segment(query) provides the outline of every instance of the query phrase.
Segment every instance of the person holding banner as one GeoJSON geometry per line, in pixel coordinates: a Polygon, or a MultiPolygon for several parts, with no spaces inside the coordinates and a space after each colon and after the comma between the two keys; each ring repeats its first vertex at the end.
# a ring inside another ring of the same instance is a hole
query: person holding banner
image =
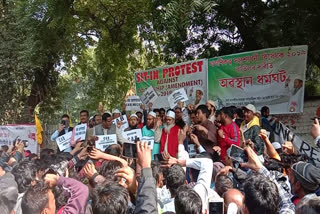
{"type": "Polygon", "coordinates": [[[260,137],[259,138],[260,128],[260,122],[258,118],[254,114],[256,113],[256,109],[254,105],[250,104],[246,105],[248,106],[243,107],[244,113],[244,120],[241,125],[240,128],[242,131],[247,145],[248,144],[253,143],[255,152],[258,154],[260,159],[263,160],[264,148],[264,143],[260,137]]]}
{"type": "Polygon", "coordinates": [[[116,125],[112,124],[112,116],[108,113],[104,113],[102,116],[102,123],[92,128],[93,130],[93,136],[100,135],[107,135],[116,134],[116,125]]]}
{"type": "Polygon", "coordinates": [[[115,109],[112,114],[113,119],[115,119],[121,116],[121,113],[119,109],[115,109]]]}
{"type": "Polygon", "coordinates": [[[168,111],[166,115],[166,123],[164,123],[164,126],[162,130],[161,138],[160,143],[161,143],[160,148],[160,153],[164,153],[162,152],[169,153],[171,157],[176,157],[178,150],[178,134],[180,129],[175,123],[175,114],[172,110],[168,110],[168,111]]]}
{"type": "Polygon", "coordinates": [[[152,155],[152,159],[154,159],[154,154],[159,154],[160,150],[160,149],[161,129],[159,124],[157,122],[156,113],[155,113],[151,111],[147,116],[147,120],[146,124],[142,129],[142,137],[147,137],[151,138],[154,142],[153,144],[152,155]]]}
{"type": "MultiPolygon", "coordinates": [[[[138,126],[138,116],[135,114],[131,114],[129,118],[128,124],[129,122],[129,127],[124,129],[123,131],[125,132],[130,131],[135,129],[139,129],[138,126]]],[[[126,143],[130,143],[130,141],[129,141],[123,137],[121,129],[122,124],[120,121],[117,125],[116,132],[117,138],[119,143],[120,142],[121,144],[126,143]]]]}
{"type": "MultiPolygon", "coordinates": [[[[57,138],[69,132],[73,131],[73,127],[69,127],[69,116],[67,114],[63,114],[65,115],[62,115],[60,124],[58,126],[58,130],[57,130],[52,134],[50,139],[55,142],[57,138]]],[[[69,148],[63,151],[64,152],[71,152],[71,148],[69,148]]]]}

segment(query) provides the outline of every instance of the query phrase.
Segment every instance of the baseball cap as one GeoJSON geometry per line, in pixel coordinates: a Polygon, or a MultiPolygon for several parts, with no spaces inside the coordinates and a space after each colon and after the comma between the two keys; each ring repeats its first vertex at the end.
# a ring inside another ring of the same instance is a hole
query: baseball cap
{"type": "Polygon", "coordinates": [[[242,109],[246,109],[252,111],[254,113],[256,113],[256,108],[253,104],[249,104],[243,107],[242,108],[242,109]]]}

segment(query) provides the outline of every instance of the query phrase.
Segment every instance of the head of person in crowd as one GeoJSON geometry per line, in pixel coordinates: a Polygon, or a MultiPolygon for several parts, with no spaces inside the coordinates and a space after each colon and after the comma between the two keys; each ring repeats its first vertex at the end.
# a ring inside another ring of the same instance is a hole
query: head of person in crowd
{"type": "Polygon", "coordinates": [[[218,194],[221,198],[222,197],[224,193],[228,191],[228,190],[233,188],[233,181],[228,176],[224,175],[217,175],[216,179],[215,180],[215,190],[218,194]]]}
{"type": "Polygon", "coordinates": [[[137,115],[138,114],[131,114],[129,118],[129,127],[132,129],[136,129],[139,123],[138,121],[139,119],[137,115]]]}
{"type": "Polygon", "coordinates": [[[242,207],[244,202],[244,197],[243,193],[238,190],[239,189],[229,189],[223,194],[224,204],[224,213],[227,214],[229,204],[231,203],[235,203],[237,206],[239,211],[242,207]]]}
{"type": "Polygon", "coordinates": [[[247,125],[250,121],[252,121],[255,116],[256,110],[255,106],[251,104],[249,104],[244,107],[243,108],[244,116],[244,120],[247,125]]]}
{"type": "Polygon", "coordinates": [[[319,214],[320,212],[320,197],[316,196],[305,198],[304,198],[297,204],[295,212],[297,214],[319,214]]]}
{"type": "Polygon", "coordinates": [[[109,213],[126,214],[127,212],[129,198],[129,194],[127,190],[122,186],[119,184],[115,182],[107,182],[103,185],[98,186],[93,190],[92,197],[92,210],[94,214],[104,214],[109,213]]]}
{"type": "Polygon", "coordinates": [[[38,182],[36,185],[31,188],[28,189],[24,195],[22,201],[21,206],[23,213],[24,214],[54,214],[56,213],[56,209],[55,198],[53,193],[51,189],[46,186],[43,182],[38,182]]]}
{"type": "Polygon", "coordinates": [[[113,155],[119,157],[120,157],[122,153],[122,147],[118,144],[114,144],[109,146],[105,149],[105,153],[108,154],[113,155]]]}
{"type": "Polygon", "coordinates": [[[8,145],[2,145],[0,150],[2,151],[0,151],[2,154],[2,152],[6,153],[9,149],[8,145]]]}
{"type": "Polygon", "coordinates": [[[160,116],[163,122],[165,122],[165,120],[166,112],[164,108],[160,108],[159,110],[160,112],[160,116]]]}
{"type": "Polygon", "coordinates": [[[292,165],[291,169],[289,172],[289,178],[291,186],[291,192],[296,196],[301,199],[302,198],[306,195],[311,193],[315,193],[315,191],[319,188],[320,182],[320,172],[319,168],[316,167],[309,163],[308,163],[300,161],[292,165]]]}
{"type": "Polygon", "coordinates": [[[112,116],[108,113],[104,113],[102,116],[102,127],[105,129],[110,129],[112,125],[112,120],[113,120],[112,116]]]}
{"type": "Polygon", "coordinates": [[[38,159],[38,155],[34,153],[31,153],[28,157],[29,160],[34,160],[38,159]]]}
{"type": "Polygon", "coordinates": [[[202,212],[202,202],[200,197],[196,191],[186,185],[181,185],[178,189],[177,193],[175,197],[174,202],[176,214],[201,214],[202,212]]]}
{"type": "Polygon", "coordinates": [[[107,162],[103,162],[102,166],[99,169],[99,174],[105,177],[107,180],[112,181],[119,182],[121,178],[116,176],[116,171],[121,168],[123,167],[122,163],[118,161],[105,161],[107,162]]]}
{"type": "Polygon", "coordinates": [[[25,160],[21,162],[12,169],[12,173],[14,176],[18,186],[18,189],[19,193],[23,193],[24,192],[28,189],[33,186],[37,183],[36,172],[37,174],[37,167],[33,161],[25,160]]]}
{"type": "Polygon", "coordinates": [[[69,118],[68,114],[63,114],[61,117],[61,125],[62,123],[65,127],[63,128],[68,128],[69,126],[69,118]]]}
{"type": "Polygon", "coordinates": [[[156,117],[157,119],[162,117],[160,115],[160,110],[158,109],[153,109],[153,112],[156,113],[156,117]]]}
{"type": "Polygon", "coordinates": [[[216,117],[214,122],[216,126],[217,127],[221,127],[222,123],[221,118],[221,110],[217,110],[215,114],[215,118],[216,117]]]}
{"type": "Polygon", "coordinates": [[[234,113],[234,118],[237,119],[243,119],[244,117],[243,111],[242,108],[237,108],[234,113]]]}
{"type": "Polygon", "coordinates": [[[186,176],[184,170],[180,165],[176,164],[174,165],[173,165],[168,169],[166,177],[166,185],[169,190],[171,194],[172,199],[173,198],[177,195],[178,189],[180,187],[185,184],[186,178],[186,176]]]}
{"type": "Polygon", "coordinates": [[[170,129],[175,125],[175,112],[172,110],[168,110],[166,116],[166,120],[164,124],[164,128],[166,133],[169,133],[170,129]]]}
{"type": "Polygon", "coordinates": [[[190,119],[192,124],[195,125],[199,123],[199,122],[196,115],[197,114],[196,111],[195,112],[194,110],[190,112],[189,115],[190,119]]]}
{"type": "Polygon", "coordinates": [[[54,150],[52,149],[46,148],[42,150],[41,149],[40,155],[40,159],[45,160],[50,156],[54,154],[54,150]]]}
{"type": "Polygon", "coordinates": [[[261,112],[260,111],[256,111],[255,116],[257,116],[260,120],[261,116],[261,112]]]}
{"type": "Polygon", "coordinates": [[[142,123],[143,117],[143,113],[141,111],[137,111],[136,114],[138,118],[138,124],[142,123]]]}
{"type": "Polygon", "coordinates": [[[162,188],[164,184],[163,182],[164,178],[163,172],[161,167],[160,163],[156,161],[152,161],[151,166],[152,170],[152,174],[156,181],[157,188],[162,188]]]}
{"type": "Polygon", "coordinates": [[[269,107],[265,106],[263,106],[260,111],[261,111],[261,116],[265,118],[268,118],[270,114],[270,110],[269,107]]]}
{"type": "Polygon", "coordinates": [[[202,123],[206,121],[208,119],[209,115],[209,111],[206,105],[199,105],[196,110],[197,111],[197,115],[196,115],[199,122],[202,123]]]}
{"type": "Polygon", "coordinates": [[[148,113],[147,117],[146,126],[148,130],[149,128],[149,130],[154,128],[156,119],[156,113],[155,113],[151,111],[151,112],[148,113]]]}
{"type": "Polygon", "coordinates": [[[252,174],[246,181],[244,184],[244,196],[245,194],[243,210],[244,214],[253,214],[257,213],[262,214],[278,214],[280,202],[279,192],[275,183],[269,179],[260,174],[252,174]]]}
{"type": "Polygon", "coordinates": [[[92,115],[89,119],[89,127],[92,128],[95,126],[94,118],[92,115]]]}
{"type": "Polygon", "coordinates": [[[80,123],[83,124],[87,124],[89,121],[89,112],[87,110],[84,110],[80,111],[80,123]]]}
{"type": "Polygon", "coordinates": [[[210,115],[214,115],[216,110],[216,105],[214,101],[210,100],[208,100],[206,104],[207,107],[210,113],[210,115]]]}
{"type": "Polygon", "coordinates": [[[176,121],[178,120],[182,120],[182,109],[179,107],[175,107],[174,109],[175,113],[175,117],[176,121]]]}
{"type": "Polygon", "coordinates": [[[121,116],[121,111],[120,113],[119,109],[115,109],[112,114],[113,119],[115,119],[121,116]]]}
{"type": "Polygon", "coordinates": [[[231,123],[232,123],[233,117],[233,113],[232,109],[227,107],[223,107],[220,111],[221,112],[220,116],[220,120],[223,125],[227,125],[231,123]]]}
{"type": "Polygon", "coordinates": [[[102,116],[100,114],[96,114],[96,116],[95,114],[93,118],[94,124],[94,125],[98,125],[102,123],[102,116]]]}

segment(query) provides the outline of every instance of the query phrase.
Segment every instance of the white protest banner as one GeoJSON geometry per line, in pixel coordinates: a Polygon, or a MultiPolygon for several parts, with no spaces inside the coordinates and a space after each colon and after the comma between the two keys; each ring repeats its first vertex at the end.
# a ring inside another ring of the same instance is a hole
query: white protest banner
{"type": "Polygon", "coordinates": [[[180,88],[182,89],[179,89],[173,92],[172,94],[168,96],[168,100],[170,107],[171,108],[173,109],[177,104],[179,101],[184,102],[188,100],[187,94],[186,93],[184,89],[185,88],[180,88]]]}
{"type": "Polygon", "coordinates": [[[132,143],[135,143],[135,139],[140,138],[138,139],[142,139],[142,134],[141,129],[134,129],[129,131],[123,132],[123,137],[132,143]]]}
{"type": "Polygon", "coordinates": [[[264,106],[268,106],[273,114],[303,113],[305,78],[308,48],[305,44],[301,46],[293,46],[265,49],[229,55],[208,59],[208,99],[216,101],[217,109],[227,106],[234,106],[241,107],[252,103],[258,109],[264,106]]]}
{"type": "Polygon", "coordinates": [[[200,104],[205,104],[207,100],[207,59],[200,59],[198,60],[190,61],[172,65],[168,65],[148,70],[141,71],[135,72],[135,81],[136,91],[137,95],[141,97],[146,90],[147,90],[151,85],[159,97],[153,102],[153,106],[155,106],[158,108],[169,108],[168,97],[173,91],[181,88],[185,89],[189,99],[187,104],[191,104],[195,105],[200,104]]]}
{"type": "Polygon", "coordinates": [[[117,144],[117,139],[116,134],[112,134],[110,135],[101,135],[97,136],[98,138],[98,140],[96,142],[96,148],[102,151],[105,151],[106,148],[110,146],[110,145],[117,144]]]}
{"type": "Polygon", "coordinates": [[[143,94],[142,94],[140,98],[141,98],[142,103],[146,104],[147,106],[151,101],[151,103],[155,103],[156,99],[157,101],[158,96],[153,87],[151,86],[149,87],[148,87],[146,91],[145,90],[143,94]]]}
{"type": "Polygon", "coordinates": [[[8,146],[13,145],[14,140],[18,137],[22,140],[28,140],[28,145],[25,149],[25,150],[29,150],[33,153],[37,153],[39,146],[39,145],[36,141],[36,126],[34,125],[8,125],[4,126],[0,126],[0,146],[2,145],[6,145],[8,146]]]}
{"type": "Polygon", "coordinates": [[[141,110],[140,107],[142,103],[139,96],[129,96],[127,100],[126,101],[126,111],[137,111],[141,110]]]}
{"type": "Polygon", "coordinates": [[[152,150],[154,145],[154,136],[150,137],[146,136],[144,136],[140,139],[141,143],[143,140],[143,142],[147,142],[150,149],[152,150]]]}
{"type": "Polygon", "coordinates": [[[74,140],[78,140],[80,137],[80,141],[84,141],[86,138],[86,136],[87,124],[81,124],[77,125],[74,129],[75,129],[75,133],[74,140]]]}
{"type": "Polygon", "coordinates": [[[128,120],[127,121],[127,116],[125,115],[121,115],[121,116],[117,118],[112,121],[113,124],[117,125],[118,122],[122,122],[121,130],[123,131],[125,129],[129,127],[128,120]]]}
{"type": "Polygon", "coordinates": [[[62,151],[71,147],[70,141],[72,136],[72,132],[71,131],[61,136],[56,139],[56,142],[58,146],[60,151],[62,151]]]}
{"type": "Polygon", "coordinates": [[[312,161],[319,167],[320,167],[320,150],[319,148],[315,148],[311,145],[303,140],[292,131],[286,126],[280,122],[276,124],[276,127],[274,133],[275,138],[275,142],[279,142],[282,146],[286,141],[290,141],[292,142],[294,146],[296,151],[297,151],[301,154],[306,154],[310,159],[312,161]]]}

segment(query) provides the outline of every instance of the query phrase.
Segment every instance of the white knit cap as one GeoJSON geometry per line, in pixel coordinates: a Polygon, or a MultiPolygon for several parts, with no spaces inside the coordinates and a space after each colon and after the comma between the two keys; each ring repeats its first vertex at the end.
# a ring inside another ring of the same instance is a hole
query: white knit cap
{"type": "Polygon", "coordinates": [[[131,114],[129,118],[134,117],[138,118],[139,117],[135,114],[131,114]]]}
{"type": "Polygon", "coordinates": [[[170,111],[167,112],[166,116],[170,117],[174,119],[175,119],[175,112],[174,112],[170,110],[170,111]]]}
{"type": "Polygon", "coordinates": [[[122,113],[118,110],[120,109],[116,109],[112,112],[115,114],[116,112],[117,114],[122,113]]]}
{"type": "Polygon", "coordinates": [[[152,111],[147,114],[153,117],[156,118],[156,113],[152,111]]]}

